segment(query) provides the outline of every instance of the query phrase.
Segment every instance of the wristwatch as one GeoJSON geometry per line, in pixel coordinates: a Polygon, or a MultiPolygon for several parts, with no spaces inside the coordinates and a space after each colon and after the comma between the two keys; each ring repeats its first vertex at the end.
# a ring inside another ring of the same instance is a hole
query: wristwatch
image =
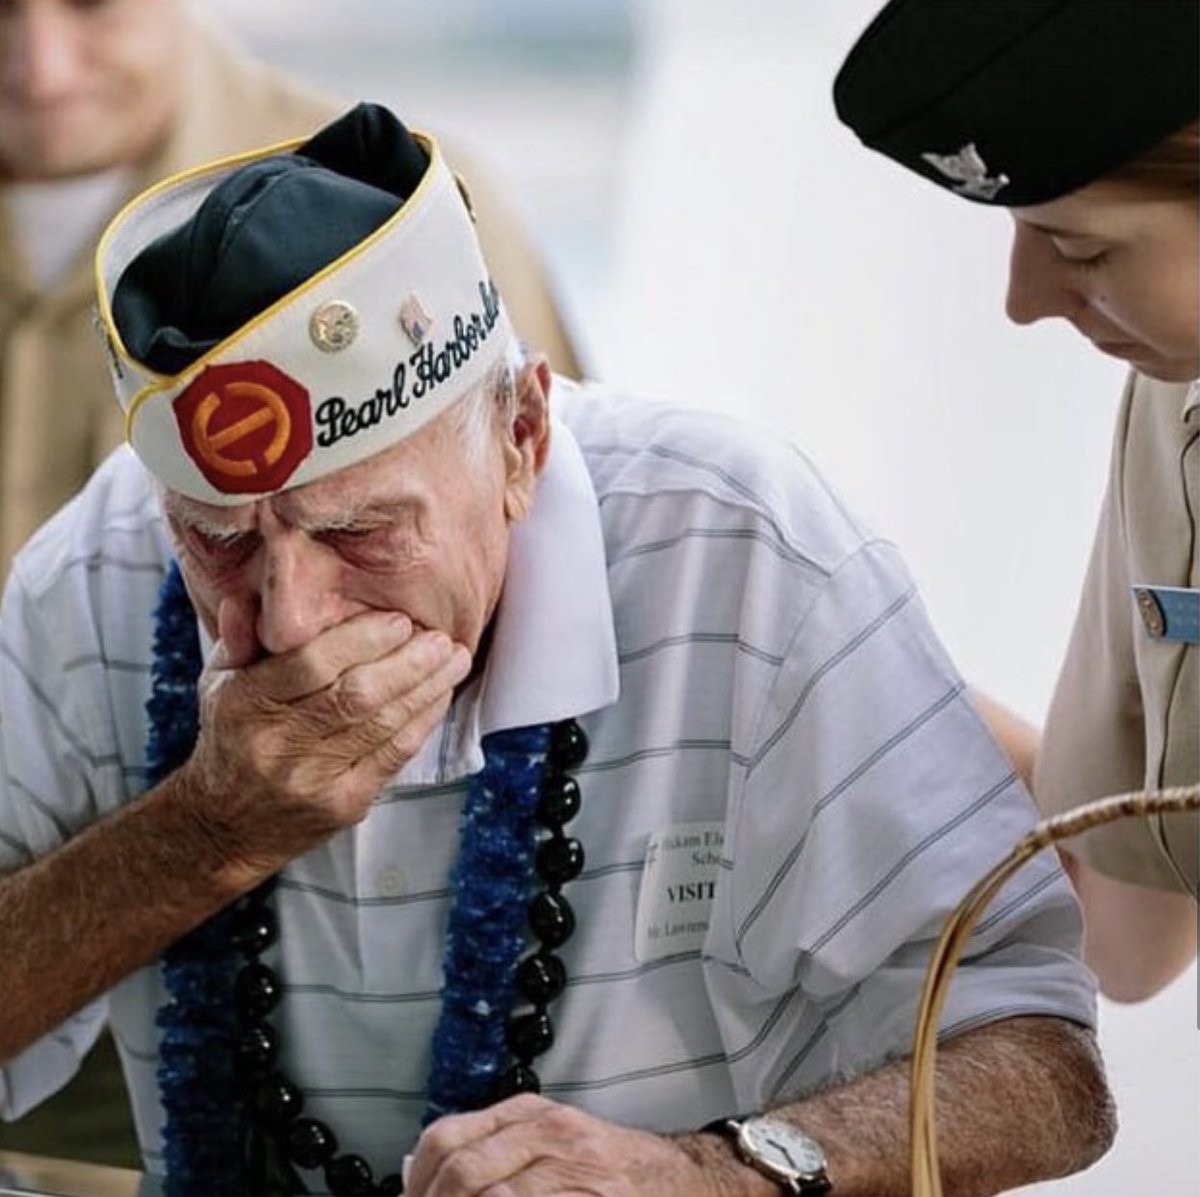
{"type": "Polygon", "coordinates": [[[833,1186],[827,1174],[825,1153],[817,1142],[798,1128],[779,1118],[768,1115],[752,1115],[744,1117],[720,1119],[705,1126],[704,1131],[720,1134],[731,1140],[741,1160],[778,1184],[784,1192],[799,1197],[817,1197],[831,1192],[833,1186]]]}

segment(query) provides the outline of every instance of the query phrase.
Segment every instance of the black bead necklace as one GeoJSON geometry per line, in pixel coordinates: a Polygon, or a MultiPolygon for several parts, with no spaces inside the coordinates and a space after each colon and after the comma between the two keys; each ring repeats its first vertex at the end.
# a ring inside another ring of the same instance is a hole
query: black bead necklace
{"type": "Polygon", "coordinates": [[[529,926],[539,946],[519,963],[514,977],[517,991],[533,1008],[528,1012],[510,1016],[506,1032],[506,1043],[515,1060],[498,1081],[496,1101],[522,1092],[540,1092],[540,1083],[531,1062],[553,1045],[554,1033],[548,1013],[549,1004],[561,994],[567,981],[566,966],[554,950],[566,943],[575,930],[575,912],[560,890],[581,873],[586,859],[580,840],[564,835],[564,826],[577,816],[582,801],[577,781],[566,771],[577,769],[586,758],[588,745],[585,734],[573,719],[556,724],[551,731],[551,744],[534,817],[549,834],[536,846],[534,869],[546,888],[532,899],[528,912],[529,926]]]}
{"type": "MultiPolygon", "coordinates": [[[[268,1019],[281,1000],[282,986],[277,975],[258,958],[278,937],[278,920],[269,902],[273,880],[241,899],[233,909],[229,941],[245,962],[235,976],[234,991],[239,1026],[234,1073],[245,1102],[245,1166],[252,1194],[303,1193],[296,1167],[323,1170],[325,1182],[334,1197],[396,1197],[404,1191],[400,1173],[391,1173],[376,1181],[371,1165],[360,1155],[340,1152],[335,1133],[323,1120],[304,1114],[305,1094],[279,1069],[280,1036],[268,1019]]],[[[554,1033],[548,1009],[567,984],[566,966],[556,952],[575,930],[575,915],[561,888],[580,874],[585,861],[582,843],[563,831],[581,808],[579,785],[567,770],[577,769],[587,755],[587,737],[572,719],[553,725],[535,810],[535,820],[548,834],[537,843],[533,866],[544,887],[528,904],[526,919],[538,945],[518,963],[513,980],[517,993],[529,1006],[509,1015],[504,1040],[512,1061],[495,1083],[490,1100],[541,1090],[533,1060],[553,1046],[554,1033]]]]}

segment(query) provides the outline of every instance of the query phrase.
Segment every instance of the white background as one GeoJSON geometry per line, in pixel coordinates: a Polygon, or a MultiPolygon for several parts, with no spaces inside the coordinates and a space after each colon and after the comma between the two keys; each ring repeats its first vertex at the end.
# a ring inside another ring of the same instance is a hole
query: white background
{"type": "MultiPolygon", "coordinates": [[[[568,0],[344,1],[328,9],[273,0],[211,0],[265,53],[355,98],[380,98],[410,122],[454,134],[491,167],[536,231],[596,374],[646,394],[728,410],[768,424],[806,449],[872,524],[901,544],[941,633],[970,680],[1037,722],[1043,717],[1071,622],[1103,485],[1122,367],[1095,354],[1065,326],[1011,327],[1003,317],[1008,217],[949,196],[862,149],[834,115],[829,90],[835,70],[876,0],[568,0]]],[[[1163,995],[1137,1007],[1102,1006],[1101,1038],[1123,1122],[1117,1147],[1084,1176],[1026,1192],[1115,1197],[1196,1193],[1200,1171],[1200,1060],[1194,968],[1163,995]]]]}

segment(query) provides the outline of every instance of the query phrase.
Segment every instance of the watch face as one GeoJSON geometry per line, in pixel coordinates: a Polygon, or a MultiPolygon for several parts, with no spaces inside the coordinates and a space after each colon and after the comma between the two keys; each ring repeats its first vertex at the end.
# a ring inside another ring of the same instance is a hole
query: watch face
{"type": "Polygon", "coordinates": [[[779,1119],[768,1117],[754,1117],[742,1122],[739,1133],[744,1147],[764,1164],[786,1177],[801,1180],[821,1174],[826,1166],[825,1154],[816,1142],[797,1128],[779,1119]]]}

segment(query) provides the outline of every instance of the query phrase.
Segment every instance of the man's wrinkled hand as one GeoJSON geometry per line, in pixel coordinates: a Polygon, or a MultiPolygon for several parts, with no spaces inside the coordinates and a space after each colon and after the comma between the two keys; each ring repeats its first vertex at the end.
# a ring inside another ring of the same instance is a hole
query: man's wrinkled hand
{"type": "Polygon", "coordinates": [[[226,858],[257,873],[274,870],[342,828],[363,819],[382,786],[415,755],[448,710],[454,688],[470,671],[470,655],[441,632],[414,629],[407,616],[369,611],[325,631],[298,650],[254,660],[243,645],[227,646],[225,632],[200,682],[201,729],[193,755],[181,771],[180,786],[197,819],[219,843],[226,858]]]}
{"type": "Polygon", "coordinates": [[[406,1192],[412,1197],[551,1197],[586,1195],[590,1197],[713,1197],[717,1194],[704,1170],[670,1138],[610,1123],[577,1109],[528,1094],[509,1099],[480,1112],[443,1117],[423,1132],[412,1159],[406,1192]]]}

